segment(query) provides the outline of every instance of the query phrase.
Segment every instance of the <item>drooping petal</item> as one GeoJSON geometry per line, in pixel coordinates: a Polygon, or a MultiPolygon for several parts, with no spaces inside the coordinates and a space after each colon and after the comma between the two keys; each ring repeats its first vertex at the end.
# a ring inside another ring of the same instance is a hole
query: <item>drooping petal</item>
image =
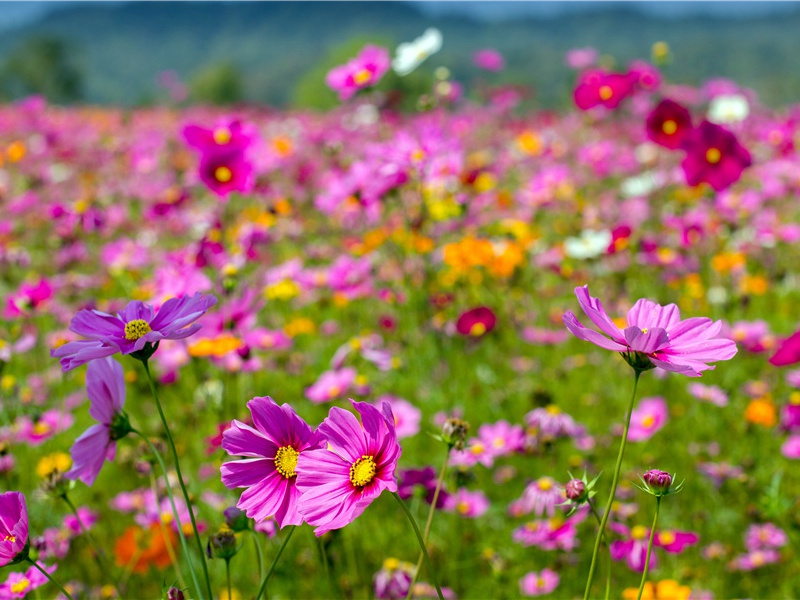
{"type": "Polygon", "coordinates": [[[122,410],[125,402],[126,393],[123,367],[119,362],[110,357],[106,357],[90,362],[87,368],[86,381],[87,394],[91,402],[89,412],[92,417],[101,423],[109,425],[116,414],[122,410]]]}
{"type": "Polygon", "coordinates": [[[568,330],[576,337],[582,340],[590,342],[602,348],[609,350],[623,352],[627,350],[627,346],[609,339],[597,332],[587,328],[582,325],[571,311],[567,311],[562,318],[563,321],[568,330]]]}
{"type": "Polygon", "coordinates": [[[574,288],[575,294],[582,309],[589,318],[599,329],[613,340],[621,344],[623,343],[623,336],[621,331],[618,326],[614,323],[605,311],[599,299],[590,296],[588,290],[588,285],[574,288]]]}

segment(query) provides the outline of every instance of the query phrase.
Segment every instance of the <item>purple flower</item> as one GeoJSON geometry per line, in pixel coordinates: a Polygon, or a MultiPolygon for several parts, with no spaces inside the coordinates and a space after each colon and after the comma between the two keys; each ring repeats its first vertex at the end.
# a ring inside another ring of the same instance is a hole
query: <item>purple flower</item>
{"type": "Polygon", "coordinates": [[[13,563],[20,553],[24,553],[28,540],[28,517],[25,496],[19,492],[8,492],[0,495],[0,567],[13,563]]]}
{"type": "Polygon", "coordinates": [[[300,456],[310,450],[323,447],[324,443],[287,403],[279,407],[270,397],[254,397],[247,405],[252,415],[254,428],[235,419],[223,435],[222,446],[230,455],[248,457],[242,460],[224,463],[221,467],[222,483],[230,489],[247,487],[237,504],[238,508],[246,512],[247,516],[259,522],[273,516],[281,529],[286,525],[299,525],[304,521],[298,511],[297,466],[300,456]]]}
{"type": "Polygon", "coordinates": [[[639,299],[627,313],[628,328],[620,329],[605,312],[599,300],[590,296],[587,285],[575,288],[575,293],[581,307],[589,318],[607,337],[582,325],[571,311],[564,313],[563,320],[568,330],[579,339],[589,341],[602,348],[620,352],[640,370],[655,367],[693,377],[699,377],[702,371],[715,368],[706,363],[733,358],[737,351],[734,340],[717,338],[723,323],[699,316],[681,321],[678,307],[674,304],[663,306],[646,299],[639,299]]]}
{"type": "MultiPolygon", "coordinates": [[[[435,469],[429,466],[422,469],[407,469],[400,472],[397,493],[402,499],[407,500],[413,496],[415,490],[418,486],[423,488],[425,492],[425,500],[428,504],[432,504],[437,483],[437,475],[435,469]]],[[[449,495],[444,489],[441,489],[438,497],[436,508],[441,509],[449,495]]]]}
{"type": "Polygon", "coordinates": [[[745,535],[745,546],[749,553],[758,550],[774,549],[785,546],[788,542],[787,534],[781,529],[771,523],[765,523],[760,525],[751,525],[748,529],[745,535]]]}
{"type": "MultiPolygon", "coordinates": [[[[25,598],[29,592],[49,583],[48,578],[35,567],[31,566],[24,573],[16,572],[10,573],[6,581],[0,585],[0,597],[6,599],[18,599],[25,598]]],[[[48,574],[52,574],[56,570],[57,565],[43,567],[48,574]]]]}
{"type": "Polygon", "coordinates": [[[345,64],[336,67],[327,74],[325,80],[326,84],[339,95],[340,100],[345,101],[362,89],[373,86],[378,83],[383,76],[388,71],[391,62],[389,52],[384,48],[367,44],[357,56],[345,64]]]}
{"type": "Polygon", "coordinates": [[[523,596],[537,596],[551,593],[559,584],[560,579],[557,573],[550,569],[545,568],[540,573],[532,572],[526,573],[520,581],[520,591],[523,596]]]}
{"type": "Polygon", "coordinates": [[[331,408],[329,415],[318,428],[318,432],[327,442],[327,447],[302,453],[297,462],[297,486],[300,493],[300,510],[307,523],[316,527],[315,534],[320,536],[331,530],[344,527],[364,512],[367,506],[385,490],[397,492],[395,469],[402,450],[397,440],[392,412],[388,403],[383,403],[380,410],[369,403],[350,401],[361,416],[361,422],[350,412],[338,407],[331,408]]]}
{"type": "Polygon", "coordinates": [[[67,343],[51,351],[51,356],[60,358],[62,370],[66,372],[90,361],[119,353],[126,355],[143,350],[146,344],[154,345],[163,339],[183,339],[190,336],[200,329],[201,325],[193,323],[218,301],[215,296],[197,293],[192,296],[185,295],[167,300],[156,312],[152,306],[139,301],[132,301],[115,316],[96,310],[81,309],[73,318],[70,325],[70,330],[89,339],[67,343]]]}
{"type": "Polygon", "coordinates": [[[456,493],[450,495],[447,499],[444,506],[444,510],[456,513],[463,517],[472,518],[476,518],[482,515],[489,509],[490,503],[485,494],[479,490],[471,491],[464,488],[459,488],[456,493]]]}
{"type": "Polygon", "coordinates": [[[704,120],[698,127],[690,131],[684,140],[682,146],[687,153],[681,164],[688,184],[694,186],[704,182],[709,184],[716,191],[722,191],[737,181],[744,169],[752,164],[751,154],[738,141],[733,133],[713,123],[704,120]]]}
{"type": "Polygon", "coordinates": [[[660,397],[652,397],[650,398],[642,398],[638,403],[637,407],[632,411],[630,425],[628,440],[633,442],[644,441],[649,439],[666,424],[668,417],[668,410],[666,402],[660,397]]]}
{"type": "Polygon", "coordinates": [[[123,411],[126,395],[124,373],[121,364],[109,356],[92,362],[87,366],[86,387],[90,402],[89,414],[99,422],[85,431],[74,443],[71,449],[73,467],[64,475],[69,479],[79,479],[88,486],[92,486],[105,461],[113,461],[116,453],[116,440],[128,434],[131,430],[127,417],[123,411]]]}

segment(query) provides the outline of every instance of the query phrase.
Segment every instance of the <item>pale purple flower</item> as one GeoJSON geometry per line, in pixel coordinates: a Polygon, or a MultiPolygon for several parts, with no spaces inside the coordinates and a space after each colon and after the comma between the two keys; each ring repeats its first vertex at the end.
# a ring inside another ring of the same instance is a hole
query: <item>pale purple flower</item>
{"type": "Polygon", "coordinates": [[[800,459],[800,435],[793,435],[788,437],[781,447],[781,452],[784,457],[791,459],[800,459]]]}
{"type": "Polygon", "coordinates": [[[641,398],[631,415],[630,426],[628,440],[633,442],[644,441],[649,439],[666,424],[668,417],[668,408],[666,403],[663,398],[659,397],[641,398]]]}
{"type": "Polygon", "coordinates": [[[384,561],[383,567],[375,574],[373,581],[375,598],[382,600],[404,600],[408,593],[415,570],[415,566],[409,563],[390,558],[384,561]]]}
{"type": "Polygon", "coordinates": [[[699,316],[681,321],[679,308],[674,304],[663,306],[646,299],[639,299],[627,313],[627,327],[621,330],[607,314],[599,300],[590,296],[587,285],[575,288],[575,293],[581,307],[589,318],[605,335],[584,327],[570,310],[564,314],[563,321],[570,332],[580,339],[591,342],[602,348],[622,353],[640,369],[653,366],[692,377],[699,377],[702,371],[713,369],[708,363],[732,358],[738,352],[734,340],[717,338],[723,323],[699,316]]]}
{"type": "Polygon", "coordinates": [[[776,563],[780,561],[780,553],[776,550],[770,548],[765,550],[757,550],[740,555],[734,558],[729,565],[729,569],[735,571],[751,571],[764,566],[776,563]]]}
{"type": "Polygon", "coordinates": [[[356,370],[350,367],[346,367],[338,370],[331,370],[323,372],[315,383],[308,387],[305,391],[306,398],[316,403],[322,403],[332,401],[344,396],[355,382],[357,374],[356,370]]]}
{"type": "Polygon", "coordinates": [[[552,477],[543,476],[527,485],[519,499],[512,502],[509,507],[509,514],[515,517],[526,515],[532,513],[538,517],[545,515],[552,518],[556,511],[556,506],[563,503],[566,498],[564,489],[560,487],[552,477]]]}
{"type": "Polygon", "coordinates": [[[391,395],[382,395],[377,398],[373,404],[379,408],[383,402],[387,402],[391,407],[394,417],[396,433],[398,439],[415,436],[419,431],[422,414],[421,410],[403,398],[391,395]]]}
{"type": "Polygon", "coordinates": [[[748,552],[759,550],[772,549],[783,547],[788,543],[788,536],[783,530],[771,523],[759,524],[750,525],[745,535],[745,547],[748,552]]]}
{"type": "Polygon", "coordinates": [[[70,330],[89,339],[70,342],[51,351],[51,356],[59,358],[64,373],[90,361],[119,353],[126,355],[143,350],[146,344],[154,345],[163,339],[183,339],[189,337],[202,327],[194,322],[218,301],[215,296],[197,293],[192,296],[185,295],[178,298],[169,298],[156,312],[153,307],[140,301],[132,301],[116,316],[96,310],[81,309],[73,318],[70,325],[70,330]]]}
{"type": "Polygon", "coordinates": [[[554,591],[559,584],[560,580],[559,576],[555,571],[546,568],[539,572],[527,572],[520,581],[520,591],[523,596],[536,596],[548,594],[554,591]]]}
{"type": "Polygon", "coordinates": [[[506,421],[502,420],[492,424],[484,424],[479,427],[478,432],[478,437],[485,446],[490,454],[495,458],[512,454],[522,448],[524,438],[524,434],[521,426],[517,425],[512,425],[506,421]]]}
{"type": "Polygon", "coordinates": [[[723,389],[718,386],[701,384],[696,382],[694,383],[690,383],[687,387],[688,392],[697,399],[709,402],[717,406],[723,407],[727,406],[729,399],[728,395],[723,389]]]}
{"type": "Polygon", "coordinates": [[[453,494],[449,495],[444,505],[444,510],[456,513],[463,517],[472,518],[476,518],[482,515],[489,509],[490,503],[485,494],[479,490],[471,491],[465,488],[461,488],[453,494]]]}

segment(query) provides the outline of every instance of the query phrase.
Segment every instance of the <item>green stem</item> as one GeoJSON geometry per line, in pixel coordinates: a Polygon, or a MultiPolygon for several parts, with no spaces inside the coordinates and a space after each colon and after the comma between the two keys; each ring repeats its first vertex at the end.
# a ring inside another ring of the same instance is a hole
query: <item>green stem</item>
{"type": "MultiPolygon", "coordinates": [[[[161,467],[164,477],[167,494],[170,502],[182,547],[185,556],[189,565],[190,571],[195,588],[196,593],[203,599],[202,592],[195,571],[192,559],[180,520],[180,516],[176,506],[169,481],[168,474],[164,461],[160,454],[149,438],[139,431],[133,428],[132,432],[142,438],[147,444],[161,467]]],[[[209,596],[210,600],[214,596],[209,596]]]]}
{"type": "Polygon", "coordinates": [[[100,570],[101,574],[106,574],[111,578],[113,586],[119,595],[120,599],[124,597],[121,591],[118,583],[115,578],[111,576],[111,571],[105,566],[104,555],[98,546],[93,537],[84,525],[76,508],[66,493],[62,497],[75,517],[78,523],[80,529],[88,541],[93,550],[94,557],[100,570]]]}
{"type": "MultiPolygon", "coordinates": [[[[432,523],[433,516],[437,505],[440,492],[442,488],[448,463],[451,448],[448,447],[434,493],[425,528],[423,538],[424,543],[427,544],[428,539],[432,523]]],[[[406,598],[406,600],[410,600],[413,594],[413,590],[422,565],[423,558],[423,554],[420,553],[412,578],[406,598]]]]}
{"type": "MultiPolygon", "coordinates": [[[[608,546],[609,555],[607,562],[606,579],[605,600],[609,600],[610,596],[611,580],[611,568],[612,562],[610,550],[610,546],[607,545],[604,534],[603,536],[603,543],[608,546]]],[[[591,499],[587,501],[591,509],[591,511],[600,526],[601,519],[591,499]]]]}
{"type": "Polygon", "coordinates": [[[405,503],[396,492],[392,492],[392,494],[400,505],[409,520],[416,535],[419,544],[425,559],[426,564],[433,580],[439,600],[444,600],[444,597],[441,591],[436,574],[431,563],[422,535],[414,519],[405,503]]]}
{"type": "Polygon", "coordinates": [[[660,504],[662,497],[657,495],[656,500],[657,502],[655,514],[649,538],[645,564],[639,589],[638,591],[637,600],[641,600],[647,577],[650,560],[653,544],[657,521],[659,516],[660,504]]]}
{"type": "Polygon", "coordinates": [[[71,595],[67,592],[61,584],[60,584],[44,569],[35,561],[29,558],[27,560],[48,579],[51,583],[55,585],[68,600],[74,600],[71,595]]]}
{"type": "MultiPolygon", "coordinates": [[[[205,579],[206,589],[209,599],[213,598],[208,570],[205,555],[197,526],[191,501],[182,476],[177,451],[164,413],[156,390],[155,383],[150,372],[147,359],[140,360],[144,367],[151,390],[153,396],[167,437],[167,441],[173,456],[174,461],[179,484],[181,488],[190,518],[198,551],[200,555],[200,560],[205,579]]],[[[181,525],[179,520],[177,523],[179,529],[181,525]]]]}
{"type": "Polygon", "coordinates": [[[257,534],[253,529],[249,529],[250,534],[252,535],[257,554],[258,566],[259,564],[258,570],[259,582],[263,577],[264,561],[263,554],[261,546],[260,541],[257,534]]]}
{"type": "Polygon", "coordinates": [[[225,560],[226,567],[227,587],[227,592],[228,592],[227,596],[228,600],[233,600],[232,591],[231,579],[230,568],[230,560],[229,558],[225,560]]]}
{"type": "Polygon", "coordinates": [[[291,527],[287,535],[279,549],[262,584],[256,597],[256,600],[260,600],[266,589],[269,580],[278,562],[294,531],[298,527],[294,526],[289,526],[291,527]]]}
{"type": "Polygon", "coordinates": [[[320,538],[315,536],[320,550],[320,557],[322,561],[324,568],[326,578],[329,588],[329,592],[332,598],[336,595],[334,591],[335,587],[331,575],[329,561],[326,549],[324,544],[320,538]]]}
{"type": "Polygon", "coordinates": [[[587,581],[584,596],[584,600],[588,600],[595,571],[600,544],[604,534],[604,530],[610,515],[619,479],[622,461],[626,445],[632,411],[634,406],[639,379],[641,373],[638,369],[634,369],[635,379],[632,393],[626,416],[624,431],[620,446],[612,482],[612,488],[605,509],[599,532],[595,541],[589,575],[587,581]]]}

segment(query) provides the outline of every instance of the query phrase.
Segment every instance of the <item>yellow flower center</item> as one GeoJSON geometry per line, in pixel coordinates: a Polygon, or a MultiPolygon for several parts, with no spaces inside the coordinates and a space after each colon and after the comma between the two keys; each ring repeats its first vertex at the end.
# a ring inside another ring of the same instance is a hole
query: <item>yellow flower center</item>
{"type": "Polygon", "coordinates": [[[647,329],[649,328],[645,328],[641,329],[641,330],[643,334],[647,334],[649,330],[647,329]]]}
{"type": "Polygon", "coordinates": [[[712,164],[716,164],[720,161],[721,157],[721,153],[719,149],[713,147],[706,150],[706,159],[708,163],[712,164]]]}
{"type": "Polygon", "coordinates": [[[639,540],[647,538],[649,534],[649,530],[645,527],[641,525],[636,525],[631,531],[631,535],[633,539],[639,540]]]}
{"type": "Polygon", "coordinates": [[[231,130],[225,127],[221,127],[213,130],[213,138],[216,143],[220,145],[224,145],[229,143],[232,138],[231,130]]]}
{"type": "Polygon", "coordinates": [[[478,455],[482,454],[485,450],[485,446],[481,443],[480,442],[476,442],[470,449],[473,454],[478,455]]]}
{"type": "Polygon", "coordinates": [[[601,99],[605,101],[610,99],[613,95],[613,91],[611,87],[604,85],[599,88],[599,94],[601,99]]]}
{"type": "Polygon", "coordinates": [[[469,331],[469,335],[476,337],[483,335],[486,331],[486,325],[480,322],[479,322],[472,325],[469,331]]]}
{"type": "Polygon", "coordinates": [[[756,550],[751,556],[751,560],[753,565],[757,567],[763,565],[766,561],[765,557],[762,552],[756,550]]]}
{"type": "Polygon", "coordinates": [[[665,545],[669,545],[675,542],[676,538],[673,532],[667,531],[668,532],[663,532],[659,534],[659,539],[660,543],[665,545]]]}
{"type": "Polygon", "coordinates": [[[642,425],[647,428],[648,428],[652,427],[655,423],[655,419],[653,416],[649,415],[642,420],[642,425]]]}
{"type": "Polygon", "coordinates": [[[469,513],[470,507],[469,503],[463,500],[459,502],[457,506],[457,510],[460,514],[464,515],[469,513]]]}
{"type": "Polygon", "coordinates": [[[31,584],[29,579],[24,578],[16,583],[15,583],[10,586],[10,591],[13,593],[22,593],[28,590],[31,584]]]}
{"type": "Polygon", "coordinates": [[[677,131],[678,127],[676,121],[671,119],[667,119],[669,120],[664,121],[662,125],[662,131],[667,135],[672,135],[677,131]]]}
{"type": "Polygon", "coordinates": [[[288,479],[296,476],[295,469],[297,465],[299,454],[299,452],[291,446],[283,446],[278,449],[274,461],[277,470],[284,478],[288,479]]]}
{"type": "Polygon", "coordinates": [[[546,410],[549,414],[554,415],[558,415],[562,412],[561,411],[559,407],[553,404],[551,404],[546,407],[546,410]]]}
{"type": "Polygon", "coordinates": [[[51,429],[48,423],[40,421],[35,424],[33,428],[33,432],[37,435],[44,435],[50,432],[51,429]]]}
{"type": "Polygon", "coordinates": [[[130,321],[125,325],[124,332],[126,340],[133,341],[140,339],[152,330],[148,322],[142,319],[136,319],[130,321]]]}
{"type": "Polygon", "coordinates": [[[337,385],[334,385],[329,388],[328,397],[333,398],[338,397],[341,393],[341,387],[337,385]]]}
{"type": "Polygon", "coordinates": [[[387,558],[383,564],[384,569],[391,571],[398,569],[400,565],[400,561],[395,558],[387,558]]]}
{"type": "Polygon", "coordinates": [[[541,491],[547,491],[553,488],[552,482],[549,478],[543,477],[538,480],[537,485],[541,491]]]}
{"type": "Polygon", "coordinates": [[[364,455],[354,463],[350,469],[350,481],[355,487],[362,488],[373,481],[377,470],[377,466],[372,456],[364,455]]]}
{"type": "Polygon", "coordinates": [[[372,73],[367,69],[361,69],[353,75],[353,80],[355,84],[360,86],[365,84],[372,78],[372,73]]]}
{"type": "Polygon", "coordinates": [[[16,541],[16,537],[12,535],[6,535],[3,540],[4,542],[8,542],[15,543],[16,541]]]}
{"type": "Polygon", "coordinates": [[[225,166],[220,166],[215,169],[214,173],[214,177],[218,182],[222,183],[226,183],[231,181],[233,175],[231,169],[225,166]]]}

